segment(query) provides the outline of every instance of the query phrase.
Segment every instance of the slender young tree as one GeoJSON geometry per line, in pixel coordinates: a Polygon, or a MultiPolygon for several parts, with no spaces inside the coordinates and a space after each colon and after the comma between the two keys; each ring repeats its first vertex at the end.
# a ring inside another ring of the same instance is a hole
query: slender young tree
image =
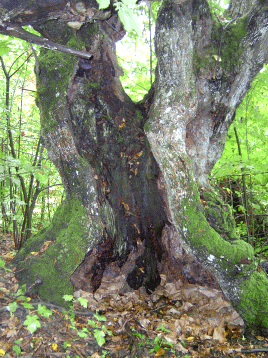
{"type": "Polygon", "coordinates": [[[59,303],[63,294],[79,288],[94,292],[100,285],[107,272],[113,271],[115,275],[122,274],[130,290],[144,286],[149,294],[160,284],[160,273],[166,274],[168,281],[175,281],[182,272],[180,256],[182,243],[185,250],[213,273],[222,290],[250,328],[259,328],[263,334],[268,334],[268,281],[264,274],[258,272],[252,247],[236,236],[231,211],[209,188],[208,175],[222,153],[228,129],[241,102],[256,75],[267,61],[268,49],[268,2],[261,0],[231,0],[224,19],[215,15],[206,0],[163,0],[156,20],[155,49],[157,58],[156,77],[154,84],[142,102],[134,104],[124,91],[119,78],[123,73],[117,62],[115,43],[126,34],[113,4],[104,10],[99,10],[97,2],[90,0],[79,1],[49,0],[40,2],[25,0],[20,3],[0,0],[1,16],[0,32],[21,38],[46,47],[40,51],[36,68],[38,97],[37,102],[41,113],[42,137],[51,158],[58,169],[65,187],[66,201],[58,209],[50,226],[35,237],[28,239],[16,257],[19,279],[42,296],[59,303]],[[20,27],[29,23],[41,34],[41,38],[31,34],[20,27]],[[31,255],[33,251],[39,251],[39,256],[31,255]]]}

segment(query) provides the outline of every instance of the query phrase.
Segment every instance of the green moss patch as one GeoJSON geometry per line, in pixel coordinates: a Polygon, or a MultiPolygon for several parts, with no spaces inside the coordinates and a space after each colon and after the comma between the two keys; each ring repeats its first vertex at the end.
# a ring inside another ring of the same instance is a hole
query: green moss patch
{"type": "Polygon", "coordinates": [[[41,49],[39,59],[39,63],[40,75],[37,79],[37,87],[38,103],[41,107],[42,111],[42,127],[45,132],[49,132],[58,125],[57,113],[65,113],[66,103],[66,94],[69,82],[75,66],[76,60],[75,56],[63,53],[45,49],[41,49]]]}
{"type": "Polygon", "coordinates": [[[248,323],[248,325],[254,327],[259,326],[259,328],[267,334],[268,332],[268,281],[266,276],[256,271],[247,279],[245,279],[241,285],[242,293],[240,300],[235,308],[240,312],[243,317],[248,323]]]}
{"type": "Polygon", "coordinates": [[[239,62],[239,60],[244,49],[241,43],[247,32],[245,24],[245,16],[229,24],[223,24],[220,26],[218,19],[214,19],[214,25],[212,33],[213,34],[211,43],[206,48],[202,49],[202,53],[195,50],[193,54],[193,65],[194,73],[198,75],[201,69],[211,69],[222,68],[226,70],[231,70],[232,73],[239,62]]]}
{"type": "Polygon", "coordinates": [[[231,207],[223,203],[223,202],[215,193],[208,191],[205,192],[203,191],[200,196],[203,204],[204,210],[204,214],[208,222],[213,229],[218,233],[219,233],[222,238],[226,240],[235,240],[239,238],[236,229],[236,224],[233,216],[231,207]]]}
{"type": "Polygon", "coordinates": [[[77,200],[74,199],[60,205],[56,212],[53,221],[49,227],[27,241],[17,255],[14,261],[17,265],[18,272],[18,276],[22,284],[26,284],[27,290],[34,286],[37,279],[42,281],[38,288],[38,293],[44,298],[62,305],[66,304],[62,297],[65,294],[73,294],[73,288],[70,280],[70,276],[83,259],[85,255],[88,242],[88,234],[85,221],[85,211],[83,205],[77,200]],[[46,251],[42,252],[42,246],[47,241],[52,241],[49,245],[46,251]]]}

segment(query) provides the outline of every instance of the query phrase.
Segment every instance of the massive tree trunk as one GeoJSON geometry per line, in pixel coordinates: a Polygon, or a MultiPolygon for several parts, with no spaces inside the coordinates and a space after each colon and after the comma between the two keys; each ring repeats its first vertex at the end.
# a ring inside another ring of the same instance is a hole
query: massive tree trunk
{"type": "Polygon", "coordinates": [[[257,272],[252,247],[243,241],[221,235],[215,231],[215,220],[205,208],[211,206],[211,194],[205,193],[209,187],[207,177],[222,152],[229,126],[234,117],[236,108],[241,102],[254,78],[267,58],[267,26],[268,6],[263,2],[249,3],[233,2],[230,13],[234,18],[230,21],[222,23],[212,17],[206,1],[194,1],[165,2],[158,15],[155,43],[158,62],[156,73],[154,100],[150,109],[150,118],[146,131],[154,155],[164,176],[166,185],[170,212],[179,237],[183,242],[187,251],[213,271],[223,291],[249,325],[261,325],[267,335],[268,319],[267,312],[268,308],[267,297],[268,282],[265,276],[257,272]]]}
{"type": "MultiPolygon", "coordinates": [[[[158,60],[155,83],[144,100],[135,105],[123,90],[119,78],[122,72],[117,63],[114,43],[125,34],[116,12],[95,16],[95,20],[87,21],[75,33],[67,24],[69,11],[65,1],[58,1],[52,13],[47,7],[41,26],[40,19],[29,20],[28,8],[31,3],[32,15],[39,9],[29,0],[25,9],[20,12],[20,21],[33,24],[38,31],[52,42],[93,54],[92,59],[41,49],[37,70],[38,105],[41,111],[42,135],[51,159],[57,167],[64,183],[66,200],[57,211],[50,227],[26,242],[16,257],[19,278],[40,295],[56,302],[62,302],[62,295],[79,288],[95,292],[105,276],[113,272],[114,276],[122,275],[125,281],[124,289],[137,289],[144,286],[149,294],[160,284],[160,273],[165,273],[169,281],[187,278],[187,270],[182,266],[182,245],[200,264],[210,268],[200,279],[216,288],[215,276],[224,293],[243,317],[249,327],[260,327],[267,335],[268,319],[268,282],[265,275],[257,272],[252,247],[236,237],[231,212],[209,188],[207,177],[222,152],[228,129],[238,106],[256,75],[266,61],[268,5],[261,1],[232,1],[229,12],[231,21],[223,21],[212,15],[206,0],[165,1],[159,10],[155,39],[156,55],[158,60]]],[[[89,10],[94,8],[90,1],[86,1],[89,10]]],[[[19,21],[16,13],[13,20],[19,21]]],[[[8,27],[1,30],[6,34],[8,27]]]]}

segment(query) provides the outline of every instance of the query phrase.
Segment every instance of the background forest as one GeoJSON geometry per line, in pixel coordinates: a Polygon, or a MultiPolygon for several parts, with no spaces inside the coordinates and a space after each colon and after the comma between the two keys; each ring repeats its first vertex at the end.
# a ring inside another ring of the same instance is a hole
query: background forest
{"type": "MultiPolygon", "coordinates": [[[[48,157],[40,136],[40,127],[39,112],[35,98],[35,75],[34,70],[37,47],[33,48],[28,43],[9,37],[1,36],[0,48],[1,76],[0,87],[0,194],[1,212],[0,220],[2,234],[9,233],[13,236],[15,249],[19,249],[25,240],[44,226],[50,221],[57,206],[64,198],[63,186],[56,169],[48,157]]],[[[232,206],[239,233],[242,238],[253,245],[256,253],[260,259],[265,259],[268,253],[267,218],[266,210],[268,203],[268,168],[267,159],[268,145],[267,141],[268,121],[268,93],[267,89],[268,69],[266,65],[258,75],[236,113],[235,120],[230,127],[223,155],[212,170],[210,178],[211,185],[217,190],[225,201],[232,206]]],[[[154,79],[154,69],[156,64],[153,45],[154,21],[159,5],[157,1],[148,6],[141,5],[136,11],[139,21],[143,23],[142,37],[134,31],[129,31],[127,36],[117,44],[118,57],[125,74],[121,80],[126,91],[134,101],[140,101],[149,89],[154,79]]],[[[223,10],[216,1],[212,3],[219,17],[223,15],[223,10]]]]}

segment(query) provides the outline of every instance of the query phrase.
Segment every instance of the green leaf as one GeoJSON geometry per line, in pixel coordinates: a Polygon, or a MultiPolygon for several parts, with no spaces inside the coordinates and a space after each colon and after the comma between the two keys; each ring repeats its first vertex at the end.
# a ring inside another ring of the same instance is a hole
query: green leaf
{"type": "Polygon", "coordinates": [[[88,333],[86,332],[77,332],[78,336],[82,338],[85,337],[89,336],[88,335],[88,333]]]}
{"type": "Polygon", "coordinates": [[[0,56],[2,56],[6,54],[10,51],[10,40],[3,40],[1,35],[0,40],[0,56]]]}
{"type": "Polygon", "coordinates": [[[13,350],[16,354],[18,357],[21,353],[21,348],[19,346],[15,345],[13,345],[12,348],[13,350]]]}
{"type": "Polygon", "coordinates": [[[94,332],[94,336],[99,346],[102,346],[105,342],[105,332],[101,331],[102,330],[95,329],[94,332]]]}
{"type": "Polygon", "coordinates": [[[16,299],[22,300],[26,301],[26,302],[30,300],[30,298],[26,296],[22,296],[24,295],[20,296],[16,296],[16,299]]]}
{"type": "Polygon", "coordinates": [[[104,316],[102,316],[97,313],[93,315],[98,321],[107,321],[106,317],[104,316]]]}
{"type": "Polygon", "coordinates": [[[115,3],[116,6],[117,4],[118,13],[119,17],[123,24],[126,30],[126,31],[131,32],[129,31],[134,30],[139,34],[137,35],[142,36],[143,26],[141,22],[133,11],[123,3],[115,3]]]}
{"type": "Polygon", "coordinates": [[[157,351],[161,348],[161,344],[157,343],[156,345],[155,343],[154,350],[157,351]]]}
{"type": "Polygon", "coordinates": [[[21,164],[21,160],[20,159],[16,159],[11,156],[8,156],[7,154],[6,158],[7,164],[10,166],[19,166],[21,164]]]}
{"type": "Polygon", "coordinates": [[[110,4],[110,0],[97,0],[97,1],[99,5],[99,9],[103,9],[107,8],[110,4]]]}
{"type": "Polygon", "coordinates": [[[11,177],[11,181],[16,185],[19,186],[20,184],[20,180],[14,177],[11,177]]]}
{"type": "Polygon", "coordinates": [[[71,347],[71,343],[70,343],[66,341],[62,344],[62,346],[65,350],[67,347],[71,347]]]}
{"type": "Polygon", "coordinates": [[[168,345],[172,348],[175,346],[172,344],[172,343],[165,340],[164,341],[165,346],[168,345]]]}
{"type": "Polygon", "coordinates": [[[34,309],[34,307],[31,303],[23,302],[21,303],[25,308],[30,309],[34,309]]]}
{"type": "Polygon", "coordinates": [[[156,336],[154,340],[154,343],[157,343],[162,339],[158,336],[156,336]]]}
{"type": "Polygon", "coordinates": [[[245,209],[243,205],[238,205],[237,207],[238,211],[244,212],[245,214],[245,209]]]}
{"type": "Polygon", "coordinates": [[[251,204],[253,208],[258,210],[261,209],[261,208],[259,204],[251,203],[251,204]]]}
{"type": "Polygon", "coordinates": [[[113,335],[112,331],[108,329],[103,325],[102,325],[101,329],[109,334],[109,335],[113,336],[113,335]]]}
{"type": "Polygon", "coordinates": [[[88,320],[88,325],[89,325],[95,328],[95,327],[99,327],[98,326],[94,320],[88,320]]]}
{"type": "MultiPolygon", "coordinates": [[[[28,25],[30,26],[26,25],[28,26],[23,26],[23,29],[27,31],[28,32],[29,32],[38,36],[41,36],[41,34],[35,30],[34,30],[32,26],[28,25]]],[[[37,46],[36,44],[35,46],[37,46]]]]}
{"type": "Polygon", "coordinates": [[[145,339],[145,335],[139,332],[132,332],[133,335],[138,337],[143,340],[145,339]]]}
{"type": "Polygon", "coordinates": [[[156,328],[156,330],[161,330],[162,332],[166,332],[170,333],[171,332],[168,328],[167,330],[164,325],[163,326],[163,322],[161,326],[156,328]]]}
{"type": "Polygon", "coordinates": [[[80,297],[79,296],[78,300],[80,303],[82,307],[87,308],[88,300],[86,298],[80,297]]]}
{"type": "Polygon", "coordinates": [[[49,309],[44,305],[38,304],[38,314],[39,314],[47,318],[53,314],[51,310],[49,309]]]}
{"type": "Polygon", "coordinates": [[[65,301],[72,301],[74,299],[73,295],[64,295],[63,298],[65,301]]]}
{"type": "Polygon", "coordinates": [[[13,342],[16,344],[19,345],[22,343],[23,339],[24,338],[21,338],[13,342]]]}
{"type": "Polygon", "coordinates": [[[45,173],[43,174],[42,174],[39,172],[34,172],[33,174],[36,179],[42,184],[45,184],[47,181],[48,177],[45,173]]]}
{"type": "Polygon", "coordinates": [[[19,296],[23,295],[26,291],[26,284],[25,284],[21,286],[15,294],[16,297],[19,296]]]}
{"type": "Polygon", "coordinates": [[[26,325],[28,330],[32,333],[37,330],[37,329],[41,327],[41,323],[39,321],[39,317],[36,315],[30,316],[32,315],[27,315],[27,319],[25,320],[23,324],[26,325]]]}
{"type": "Polygon", "coordinates": [[[11,302],[7,305],[9,305],[10,311],[14,313],[16,310],[18,305],[17,302],[11,302]]]}
{"type": "Polygon", "coordinates": [[[5,267],[6,265],[5,259],[4,261],[1,257],[0,259],[0,268],[4,268],[6,272],[7,271],[13,271],[10,269],[8,269],[5,267]]]}

